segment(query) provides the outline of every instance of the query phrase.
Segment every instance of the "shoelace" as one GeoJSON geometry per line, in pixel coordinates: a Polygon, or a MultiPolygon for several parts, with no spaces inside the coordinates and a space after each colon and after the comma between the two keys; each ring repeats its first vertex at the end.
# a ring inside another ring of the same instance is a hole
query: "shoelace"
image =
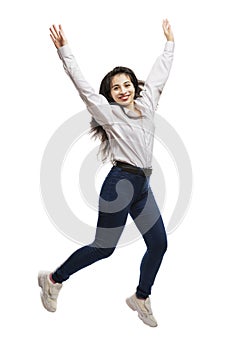
{"type": "Polygon", "coordinates": [[[149,315],[152,315],[152,311],[150,301],[149,299],[146,299],[144,303],[144,305],[147,310],[149,315]]]}
{"type": "Polygon", "coordinates": [[[142,303],[138,303],[139,306],[144,316],[153,315],[152,312],[151,308],[150,301],[151,300],[147,299],[142,303]]]}

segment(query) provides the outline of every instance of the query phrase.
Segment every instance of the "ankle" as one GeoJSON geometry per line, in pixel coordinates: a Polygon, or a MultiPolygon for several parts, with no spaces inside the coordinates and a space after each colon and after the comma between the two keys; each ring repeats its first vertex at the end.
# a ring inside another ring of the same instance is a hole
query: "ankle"
{"type": "Polygon", "coordinates": [[[55,284],[57,283],[53,280],[52,276],[52,272],[49,276],[49,280],[54,284],[55,284]]]}
{"type": "Polygon", "coordinates": [[[138,296],[136,295],[138,294],[135,294],[136,298],[141,301],[145,301],[147,298],[142,297],[138,296]]]}

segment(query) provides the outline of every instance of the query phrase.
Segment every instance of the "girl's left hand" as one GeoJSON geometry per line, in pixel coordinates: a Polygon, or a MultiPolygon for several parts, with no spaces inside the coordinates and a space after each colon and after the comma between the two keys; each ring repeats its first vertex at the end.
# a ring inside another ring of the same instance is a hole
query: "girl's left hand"
{"type": "Polygon", "coordinates": [[[164,34],[166,37],[167,41],[174,41],[174,37],[173,33],[171,29],[171,26],[168,20],[166,19],[164,20],[163,21],[162,25],[164,33],[164,34]]]}

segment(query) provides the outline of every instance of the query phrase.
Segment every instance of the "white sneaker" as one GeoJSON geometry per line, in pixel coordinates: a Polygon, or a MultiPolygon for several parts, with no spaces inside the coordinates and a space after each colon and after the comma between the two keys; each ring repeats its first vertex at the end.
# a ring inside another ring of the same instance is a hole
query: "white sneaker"
{"type": "Polygon", "coordinates": [[[49,275],[52,273],[48,271],[40,271],[38,275],[38,283],[42,290],[40,296],[41,294],[41,299],[42,303],[45,308],[46,309],[51,312],[55,312],[57,307],[57,299],[59,292],[62,288],[62,284],[60,283],[55,283],[57,284],[52,283],[49,277],[49,275]]]}
{"type": "Polygon", "coordinates": [[[143,299],[139,299],[135,296],[137,295],[135,294],[130,297],[126,299],[126,302],[129,307],[134,311],[137,311],[138,313],[138,317],[147,325],[151,327],[155,327],[157,326],[157,322],[154,317],[152,311],[149,296],[148,298],[144,300],[143,299]]]}

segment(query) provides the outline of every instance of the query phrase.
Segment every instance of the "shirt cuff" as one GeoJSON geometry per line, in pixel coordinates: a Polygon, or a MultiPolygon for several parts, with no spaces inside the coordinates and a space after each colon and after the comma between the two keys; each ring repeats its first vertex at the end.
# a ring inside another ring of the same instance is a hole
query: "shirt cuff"
{"type": "Polygon", "coordinates": [[[167,41],[165,45],[165,50],[171,52],[175,51],[174,50],[175,45],[174,41],[167,41]]]}
{"type": "Polygon", "coordinates": [[[71,52],[72,54],[71,49],[68,44],[65,45],[57,49],[58,54],[60,58],[62,58],[66,56],[71,54],[71,52]]]}

